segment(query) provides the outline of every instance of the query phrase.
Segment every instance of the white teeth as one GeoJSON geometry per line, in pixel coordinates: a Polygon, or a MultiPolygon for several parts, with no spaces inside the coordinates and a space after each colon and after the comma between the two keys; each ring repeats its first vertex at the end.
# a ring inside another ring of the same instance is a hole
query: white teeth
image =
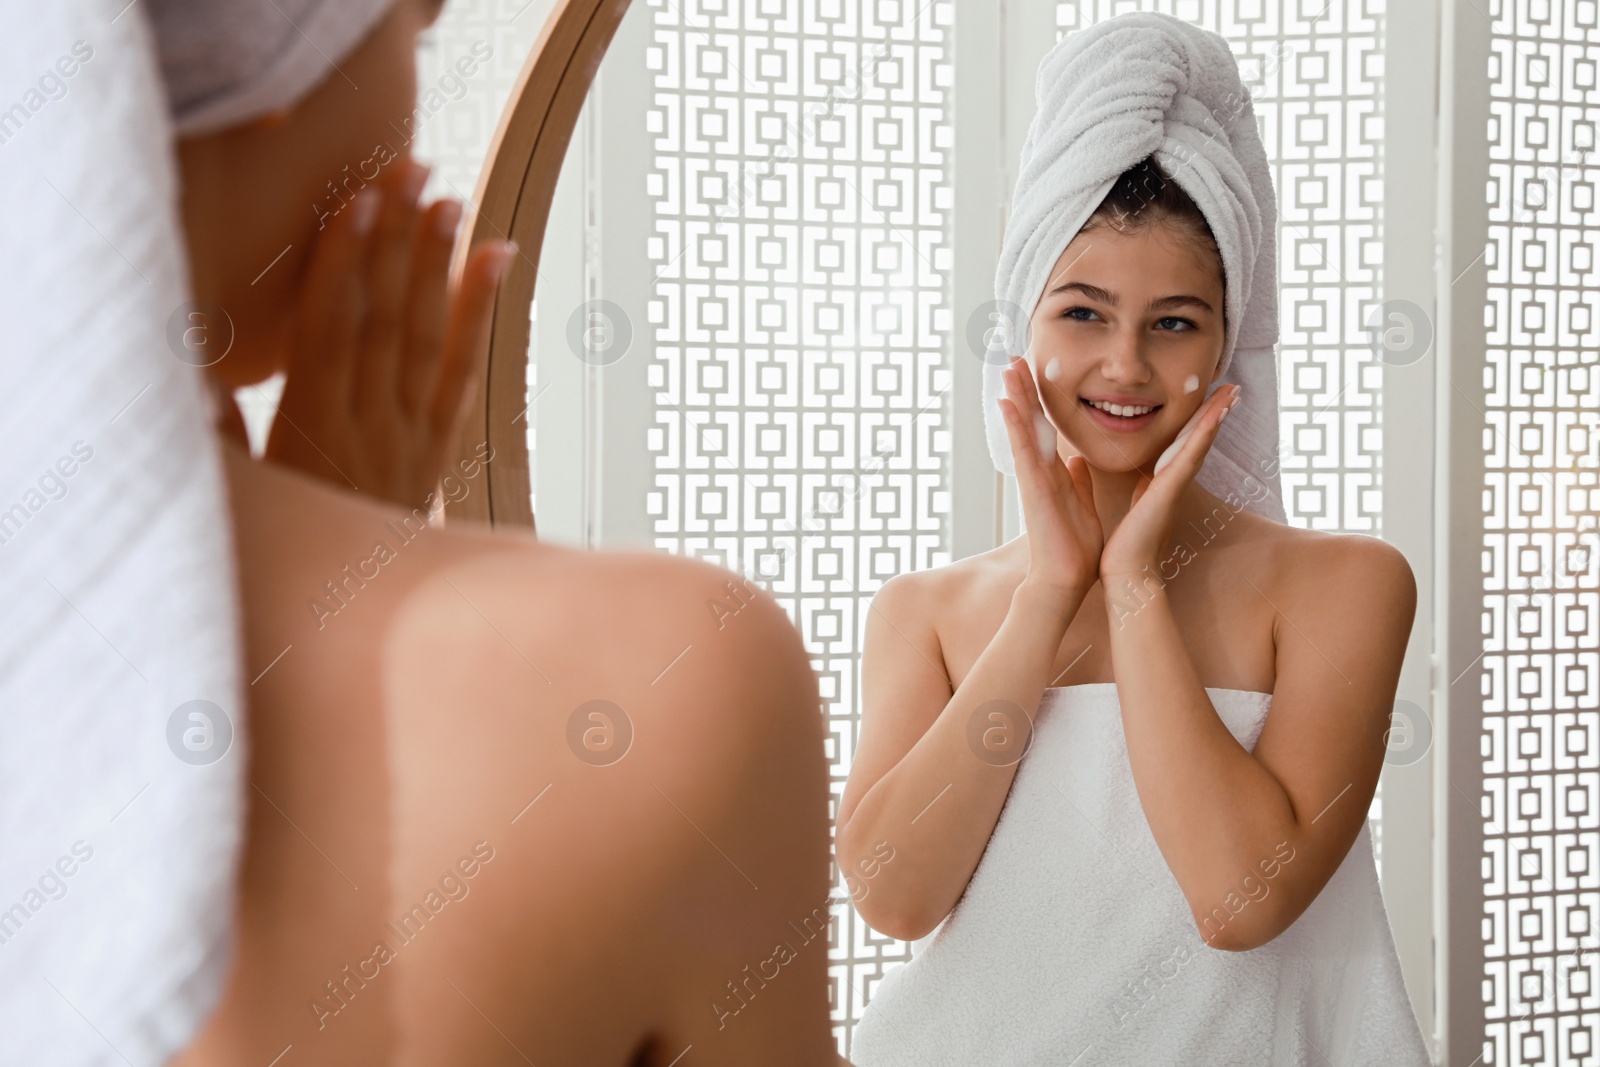
{"type": "Polygon", "coordinates": [[[1100,402],[1088,401],[1094,407],[1120,417],[1135,417],[1156,410],[1153,406],[1140,407],[1134,406],[1125,406],[1100,402]]]}

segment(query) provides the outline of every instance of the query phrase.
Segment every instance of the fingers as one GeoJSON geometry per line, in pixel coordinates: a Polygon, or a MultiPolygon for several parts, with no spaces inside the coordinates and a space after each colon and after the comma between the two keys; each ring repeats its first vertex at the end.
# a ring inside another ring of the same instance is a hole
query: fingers
{"type": "Polygon", "coordinates": [[[368,186],[328,222],[311,253],[301,293],[296,326],[297,337],[285,388],[314,395],[322,403],[343,407],[351,391],[357,357],[356,344],[365,310],[364,288],[360,276],[366,244],[383,199],[377,186],[368,186]]]}
{"type": "Polygon", "coordinates": [[[367,315],[363,324],[359,356],[353,384],[353,399],[355,406],[383,406],[393,404],[398,380],[397,358],[402,338],[402,323],[409,278],[413,273],[413,236],[417,226],[417,202],[430,170],[423,164],[409,159],[399,162],[383,179],[384,202],[369,242],[366,258],[367,315]]]}
{"type": "Polygon", "coordinates": [[[1195,412],[1174,440],[1161,454],[1151,474],[1152,479],[1169,465],[1177,464],[1187,478],[1197,472],[1214,440],[1228,409],[1237,402],[1242,388],[1233,382],[1216,389],[1195,412]]]}
{"type": "Polygon", "coordinates": [[[1031,455],[1036,458],[1043,470],[1059,466],[1060,461],[1055,446],[1056,435],[1054,427],[1042,407],[1036,382],[1024,357],[1015,357],[1005,373],[1009,383],[1014,381],[1015,388],[1008,384],[1008,392],[1019,416],[1019,429],[1032,444],[1031,455]]]}
{"type": "Polygon", "coordinates": [[[442,200],[427,209],[417,230],[411,281],[406,301],[407,309],[405,352],[400,373],[399,403],[407,416],[412,417],[428,410],[445,342],[449,305],[448,276],[451,256],[462,209],[459,200],[442,200]]]}
{"type": "Polygon", "coordinates": [[[1093,493],[1093,480],[1086,460],[1081,456],[1072,456],[1066,461],[1069,473],[1072,478],[1075,491],[1080,505],[1091,518],[1098,519],[1093,493]]]}
{"type": "Polygon", "coordinates": [[[497,291],[512,259],[519,252],[514,242],[484,241],[473,249],[467,259],[452,307],[430,413],[430,424],[437,435],[446,436],[456,428],[463,414],[462,405],[472,396],[468,389],[473,383],[477,355],[486,346],[497,291]]]}
{"type": "Polygon", "coordinates": [[[1213,392],[1199,413],[1195,426],[1189,436],[1202,438],[1199,444],[1190,443],[1187,450],[1192,452],[1197,466],[1212,443],[1228,410],[1237,402],[1242,388],[1238,384],[1228,383],[1213,392]]]}
{"type": "Polygon", "coordinates": [[[1044,409],[1041,392],[1042,387],[1034,376],[1032,367],[1026,357],[1018,357],[1017,369],[1019,374],[1025,417],[1036,439],[1041,461],[1047,469],[1058,470],[1061,466],[1057,446],[1057,432],[1055,426],[1044,409]]]}
{"type": "Polygon", "coordinates": [[[1037,384],[1032,376],[1032,370],[1025,357],[1014,357],[1009,369],[1017,374],[1019,409],[1030,423],[1034,417],[1043,413],[1040,407],[1037,384]]]}
{"type": "Polygon", "coordinates": [[[1007,395],[998,402],[1006,423],[1018,479],[1022,480],[1024,467],[1028,468],[1031,474],[1033,467],[1039,460],[1036,440],[1031,430],[1031,418],[1020,397],[1023,390],[1020,384],[1016,361],[1001,373],[1007,395]]]}

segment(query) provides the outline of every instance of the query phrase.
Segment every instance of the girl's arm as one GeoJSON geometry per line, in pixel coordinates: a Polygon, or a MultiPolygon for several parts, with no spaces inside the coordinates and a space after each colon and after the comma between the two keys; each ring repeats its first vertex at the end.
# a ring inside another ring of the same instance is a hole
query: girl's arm
{"type": "Polygon", "coordinates": [[[1126,514],[1106,542],[1100,561],[1111,645],[1131,770],[1151,832],[1188,901],[1203,938],[1216,948],[1247,951],[1275,938],[1305,910],[1343,860],[1363,823],[1382,767],[1388,723],[1416,604],[1415,581],[1402,554],[1380,540],[1357,536],[1298,541],[1309,546],[1275,565],[1269,556],[1245,580],[1274,612],[1275,681],[1270,714],[1252,753],[1235,741],[1200,684],[1159,579],[1155,578],[1178,500],[1197,472],[1240,388],[1227,384],[1209,396],[1157,466],[1164,469],[1139,481],[1126,514]]]}
{"type": "Polygon", "coordinates": [[[1147,577],[1105,577],[1113,663],[1133,777],[1151,832],[1185,895],[1203,937],[1215,948],[1246,951],[1274,939],[1306,909],[1341,863],[1364,823],[1383,764],[1385,737],[1417,600],[1413,575],[1402,553],[1376,538],[1349,536],[1325,541],[1285,568],[1282,582],[1269,582],[1264,573],[1250,585],[1273,606],[1276,674],[1271,711],[1253,752],[1245,751],[1218,716],[1198,679],[1163,590],[1147,577]]]}
{"type": "Polygon", "coordinates": [[[1066,631],[1096,577],[1102,541],[1087,463],[1079,456],[1068,461],[1041,447],[1038,427],[1048,427],[1028,364],[1015,357],[1004,374],[1008,396],[1000,401],[1027,511],[1028,573],[1015,589],[1003,623],[953,695],[933,625],[933,594],[921,591],[926,580],[901,575],[879,590],[870,610],[862,656],[863,702],[861,738],[838,815],[836,857],[858,911],[875,929],[906,941],[924,936],[948,914],[966,887],[986,847],[1032,733],[1032,722],[1066,631]]]}
{"type": "Polygon", "coordinates": [[[863,704],[860,740],[838,813],[836,857],[859,914],[876,930],[906,941],[924,936],[948,914],[965,889],[987,845],[1031,734],[1031,725],[1068,625],[1081,604],[1086,589],[1062,592],[1025,580],[1016,589],[1003,624],[952,695],[931,621],[931,596],[909,574],[889,580],[872,600],[862,654],[863,704]]]}

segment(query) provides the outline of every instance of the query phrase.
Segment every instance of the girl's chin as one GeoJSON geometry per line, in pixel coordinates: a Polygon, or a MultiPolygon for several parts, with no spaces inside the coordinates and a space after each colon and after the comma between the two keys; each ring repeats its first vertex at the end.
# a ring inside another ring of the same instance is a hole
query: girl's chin
{"type": "Polygon", "coordinates": [[[1065,455],[1072,455],[1074,449],[1094,470],[1108,474],[1123,474],[1138,471],[1151,472],[1161,450],[1145,455],[1146,448],[1133,449],[1125,446],[1119,451],[1106,442],[1098,442],[1089,448],[1079,449],[1074,442],[1065,455]]]}

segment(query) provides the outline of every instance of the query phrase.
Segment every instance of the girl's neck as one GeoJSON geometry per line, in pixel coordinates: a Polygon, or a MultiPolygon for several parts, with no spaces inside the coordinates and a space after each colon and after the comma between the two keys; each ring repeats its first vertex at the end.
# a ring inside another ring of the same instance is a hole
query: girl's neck
{"type": "MultiPolygon", "coordinates": [[[[1132,495],[1144,472],[1137,468],[1125,471],[1108,471],[1090,465],[1096,511],[1106,538],[1110,537],[1129,512],[1132,495]]],[[[1230,515],[1244,504],[1241,498],[1234,508],[1191,479],[1177,502],[1167,535],[1174,544],[1190,540],[1194,528],[1223,508],[1230,515]]]]}
{"type": "Polygon", "coordinates": [[[1090,465],[1089,470],[1092,479],[1095,508],[1105,534],[1108,539],[1130,510],[1132,495],[1143,473],[1137,468],[1126,471],[1107,471],[1090,465]]]}

